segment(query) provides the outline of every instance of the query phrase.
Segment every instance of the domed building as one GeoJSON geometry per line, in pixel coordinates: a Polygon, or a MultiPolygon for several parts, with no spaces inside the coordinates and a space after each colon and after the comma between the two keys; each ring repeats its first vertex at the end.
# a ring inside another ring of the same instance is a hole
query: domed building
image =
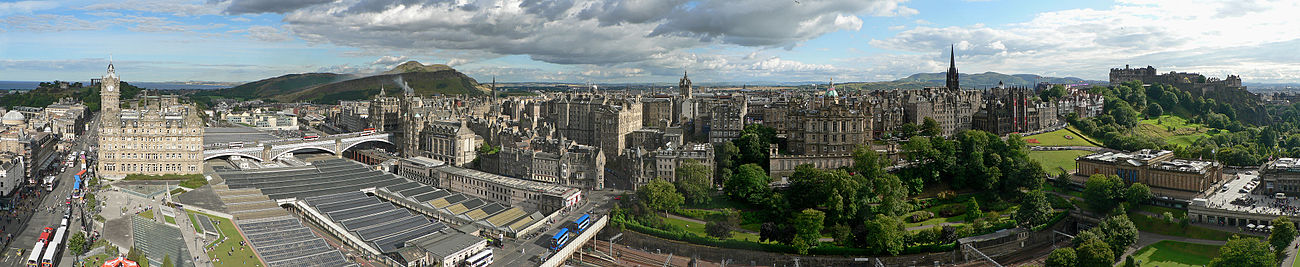
{"type": "Polygon", "coordinates": [[[11,110],[3,115],[3,117],[0,117],[0,123],[2,123],[6,126],[20,126],[24,125],[26,121],[26,117],[20,112],[16,110],[11,110]]]}

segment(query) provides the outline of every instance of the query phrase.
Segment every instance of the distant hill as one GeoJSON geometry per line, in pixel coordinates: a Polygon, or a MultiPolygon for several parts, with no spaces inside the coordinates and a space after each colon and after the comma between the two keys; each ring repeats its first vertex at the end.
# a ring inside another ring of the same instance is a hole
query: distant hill
{"type": "Polygon", "coordinates": [[[414,72],[434,72],[446,70],[453,70],[450,66],[439,64],[424,65],[416,61],[408,61],[395,67],[391,70],[385,72],[384,74],[394,74],[414,72]]]}
{"type": "MultiPolygon", "coordinates": [[[[1031,87],[1040,82],[1046,82],[1056,84],[1086,83],[1090,84],[1107,85],[1106,81],[1087,80],[1074,77],[1048,77],[1030,74],[1016,74],[1010,75],[993,72],[974,74],[959,73],[961,88],[984,89],[995,87],[1000,82],[1007,86],[1018,86],[1031,87]]],[[[842,84],[837,84],[837,87],[843,88],[865,90],[909,89],[917,89],[927,87],[943,87],[946,83],[946,72],[938,73],[917,73],[904,78],[893,81],[877,82],[854,82],[842,84]]]]}
{"type": "Polygon", "coordinates": [[[304,73],[300,74],[290,74],[247,83],[229,88],[200,93],[200,95],[211,95],[239,99],[257,99],[270,98],[300,91],[306,88],[326,84],[357,78],[355,75],[328,73],[304,73]]]}
{"type": "Polygon", "coordinates": [[[439,64],[425,65],[415,61],[408,61],[382,74],[364,77],[350,74],[316,73],[290,74],[256,81],[229,88],[195,93],[197,99],[209,99],[215,97],[221,97],[239,99],[270,99],[283,102],[294,102],[305,101],[317,103],[336,103],[340,100],[356,100],[367,99],[379,93],[381,86],[390,94],[401,94],[403,90],[399,80],[410,86],[416,94],[422,95],[443,94],[462,94],[477,95],[486,94],[486,90],[473,79],[446,65],[439,64]]]}
{"type": "Polygon", "coordinates": [[[422,65],[417,62],[411,61],[398,66],[384,74],[313,86],[295,92],[273,97],[274,99],[287,102],[298,101],[306,101],[316,103],[336,103],[340,100],[351,100],[366,99],[378,94],[381,87],[390,95],[400,95],[404,90],[399,82],[403,82],[407,85],[418,95],[449,94],[482,95],[488,91],[479,85],[477,81],[445,65],[422,65]]]}

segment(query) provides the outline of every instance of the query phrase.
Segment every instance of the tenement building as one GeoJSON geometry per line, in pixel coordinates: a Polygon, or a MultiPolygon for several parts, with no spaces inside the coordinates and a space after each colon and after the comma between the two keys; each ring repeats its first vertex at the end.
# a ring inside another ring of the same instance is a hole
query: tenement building
{"type": "Polygon", "coordinates": [[[627,97],[610,94],[587,94],[560,94],[555,98],[545,102],[542,109],[544,121],[555,127],[557,134],[561,137],[576,141],[580,144],[596,146],[603,151],[609,151],[610,156],[617,156],[626,146],[626,136],[633,131],[641,129],[643,116],[642,111],[642,103],[638,97],[627,97]]]}
{"type": "Polygon", "coordinates": [[[1142,183],[1149,186],[1155,195],[1184,200],[1190,200],[1216,184],[1222,178],[1222,167],[1218,162],[1182,159],[1174,159],[1172,151],[1144,149],[1131,153],[1103,152],[1083,156],[1076,159],[1076,173],[1071,178],[1073,182],[1081,184],[1086,182],[1089,177],[1094,174],[1117,175],[1127,183],[1142,183]]]}
{"type": "Polygon", "coordinates": [[[1283,193],[1289,196],[1293,196],[1300,195],[1300,159],[1292,158],[1280,158],[1264,164],[1259,171],[1263,186],[1264,192],[1269,194],[1278,193],[1283,193]]]}
{"type": "Polygon", "coordinates": [[[823,97],[821,101],[803,101],[792,104],[786,117],[786,127],[788,134],[788,147],[791,153],[798,155],[850,154],[856,146],[866,144],[871,140],[872,129],[870,113],[853,107],[846,103],[841,103],[838,93],[832,84],[830,88],[823,97]]]}
{"type": "Polygon", "coordinates": [[[133,103],[129,109],[121,109],[119,102],[120,95],[119,86],[120,80],[110,62],[107,73],[101,80],[101,126],[99,130],[98,175],[111,178],[121,178],[128,174],[162,175],[167,174],[201,174],[203,123],[193,106],[179,103],[177,96],[150,96],[146,94],[133,103]]]}
{"type": "Polygon", "coordinates": [[[570,140],[536,138],[527,146],[506,146],[493,156],[495,160],[495,167],[482,168],[498,174],[535,181],[594,190],[604,189],[605,156],[599,148],[592,146],[578,144],[570,140]]]}

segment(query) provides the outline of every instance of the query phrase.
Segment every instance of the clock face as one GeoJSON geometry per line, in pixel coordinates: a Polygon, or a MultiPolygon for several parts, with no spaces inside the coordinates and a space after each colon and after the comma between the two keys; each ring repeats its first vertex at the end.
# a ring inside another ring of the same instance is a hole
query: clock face
{"type": "Polygon", "coordinates": [[[115,91],[116,87],[117,86],[109,85],[107,87],[106,85],[106,90],[109,91],[115,91]]]}

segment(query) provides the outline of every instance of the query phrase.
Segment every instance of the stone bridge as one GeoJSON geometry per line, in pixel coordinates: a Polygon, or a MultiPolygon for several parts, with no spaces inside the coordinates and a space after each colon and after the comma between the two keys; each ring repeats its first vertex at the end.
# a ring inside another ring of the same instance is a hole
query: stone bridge
{"type": "Polygon", "coordinates": [[[305,150],[322,150],[339,156],[344,151],[362,143],[375,142],[394,144],[389,140],[390,135],[386,133],[376,133],[368,135],[361,133],[346,133],[319,137],[321,138],[315,140],[293,139],[283,139],[262,141],[250,144],[245,144],[241,147],[232,147],[228,144],[210,144],[204,146],[204,160],[222,157],[239,156],[260,161],[270,161],[285,155],[289,155],[293,152],[305,150]]]}

